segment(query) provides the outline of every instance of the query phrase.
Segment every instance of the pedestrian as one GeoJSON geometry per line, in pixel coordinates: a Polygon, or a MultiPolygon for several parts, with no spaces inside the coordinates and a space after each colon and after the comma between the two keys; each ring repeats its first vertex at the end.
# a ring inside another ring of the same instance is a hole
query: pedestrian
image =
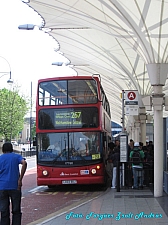
{"type": "Polygon", "coordinates": [[[3,225],[10,225],[10,202],[11,200],[12,210],[12,225],[21,225],[21,215],[22,217],[21,208],[21,194],[22,180],[25,173],[27,167],[27,163],[24,158],[20,155],[13,152],[13,147],[11,143],[7,142],[3,144],[2,149],[3,154],[0,157],[0,205],[1,219],[0,224],[3,225]],[[22,164],[21,170],[19,172],[19,164],[22,164]]]}
{"type": "Polygon", "coordinates": [[[132,169],[134,180],[133,189],[138,189],[138,186],[141,190],[143,187],[143,164],[142,162],[144,158],[144,153],[141,147],[139,146],[142,145],[138,142],[136,142],[135,141],[134,146],[133,150],[130,153],[130,160],[132,163],[132,169]],[[138,182],[138,177],[139,179],[139,185],[138,182]]]}
{"type": "Polygon", "coordinates": [[[132,177],[133,177],[131,164],[129,163],[130,157],[130,153],[133,149],[134,147],[134,143],[133,139],[130,139],[130,141],[128,145],[127,158],[127,163],[128,161],[126,172],[127,173],[125,177],[125,180],[126,186],[130,187],[128,186],[132,186],[132,177]]]}
{"type": "Polygon", "coordinates": [[[143,170],[144,168],[144,184],[145,186],[149,186],[149,182],[150,176],[149,178],[150,170],[150,163],[147,161],[151,158],[150,157],[148,150],[146,146],[143,146],[142,151],[143,149],[144,155],[144,165],[143,170]]]}
{"type": "Polygon", "coordinates": [[[128,145],[128,162],[129,160],[130,152],[133,150],[134,146],[134,142],[131,138],[130,141],[128,145]]]}
{"type": "Polygon", "coordinates": [[[116,188],[117,186],[117,166],[121,167],[120,168],[120,185],[121,187],[122,173],[120,159],[120,141],[118,140],[116,140],[115,143],[114,154],[111,155],[111,159],[113,163],[112,179],[112,183],[111,188],[116,188]]]}
{"type": "Polygon", "coordinates": [[[108,154],[106,161],[106,170],[109,180],[110,185],[112,181],[112,176],[113,174],[112,173],[113,169],[113,165],[112,158],[111,160],[113,153],[114,155],[114,150],[113,152],[115,145],[113,142],[110,142],[108,145],[109,149],[108,154]]]}

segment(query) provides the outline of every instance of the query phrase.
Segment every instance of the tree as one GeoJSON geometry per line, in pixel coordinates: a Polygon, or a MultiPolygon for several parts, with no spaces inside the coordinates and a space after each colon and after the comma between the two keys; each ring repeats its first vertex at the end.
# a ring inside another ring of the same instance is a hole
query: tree
{"type": "Polygon", "coordinates": [[[11,141],[12,138],[18,135],[19,132],[23,129],[24,121],[24,115],[25,117],[27,110],[28,112],[28,101],[27,103],[23,96],[22,97],[20,96],[17,88],[14,88],[13,91],[12,91],[5,88],[0,90],[0,133],[4,138],[7,141],[11,141]]]}

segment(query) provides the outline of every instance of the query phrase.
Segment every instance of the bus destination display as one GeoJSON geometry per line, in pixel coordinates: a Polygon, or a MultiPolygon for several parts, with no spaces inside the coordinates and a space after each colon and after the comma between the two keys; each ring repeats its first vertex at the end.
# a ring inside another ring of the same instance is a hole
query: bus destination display
{"type": "Polygon", "coordinates": [[[59,110],[55,111],[55,124],[56,128],[58,126],[79,127],[77,126],[81,127],[82,123],[82,115],[81,111],[67,111],[69,110],[65,111],[66,110],[62,111],[57,111],[59,110]]]}

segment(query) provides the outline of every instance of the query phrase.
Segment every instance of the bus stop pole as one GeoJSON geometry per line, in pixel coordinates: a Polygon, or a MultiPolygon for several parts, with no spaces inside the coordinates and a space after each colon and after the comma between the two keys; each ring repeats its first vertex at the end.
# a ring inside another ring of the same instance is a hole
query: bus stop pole
{"type": "MultiPolygon", "coordinates": [[[[124,93],[125,93],[123,89],[122,92],[122,133],[125,133],[125,116],[124,103],[124,99],[125,101],[124,97],[124,93]]],[[[126,164],[122,163],[122,186],[125,186],[125,165],[126,164]]]]}
{"type": "Polygon", "coordinates": [[[122,121],[122,133],[124,133],[125,129],[125,116],[124,103],[124,93],[125,93],[123,89],[122,91],[122,119],[121,117],[122,121]]]}
{"type": "Polygon", "coordinates": [[[116,179],[117,183],[116,181],[117,185],[117,192],[120,192],[120,163],[118,160],[117,165],[117,169],[116,167],[117,171],[116,175],[116,179]]]}
{"type": "Polygon", "coordinates": [[[122,186],[125,187],[125,163],[122,163],[122,186]]]}

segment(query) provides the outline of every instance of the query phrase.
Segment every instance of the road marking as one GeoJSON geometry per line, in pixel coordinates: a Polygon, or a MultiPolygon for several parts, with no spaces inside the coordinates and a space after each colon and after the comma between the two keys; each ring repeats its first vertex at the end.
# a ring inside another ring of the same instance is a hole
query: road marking
{"type": "Polygon", "coordinates": [[[61,216],[67,213],[68,212],[78,208],[79,207],[84,205],[100,197],[100,195],[97,196],[90,199],[87,199],[91,197],[86,198],[82,203],[78,205],[78,203],[75,203],[62,209],[57,212],[59,214],[55,215],[57,213],[53,213],[45,217],[38,220],[32,222],[26,225],[45,225],[43,224],[50,222],[52,223],[51,219],[52,220],[56,219],[56,218],[61,216]],[[73,206],[74,204],[74,208],[73,206]]]}
{"type": "Polygon", "coordinates": [[[39,191],[41,189],[43,189],[47,187],[48,186],[39,186],[27,192],[31,193],[35,193],[39,191]]]}
{"type": "Polygon", "coordinates": [[[100,196],[97,196],[84,202],[80,204],[65,211],[61,213],[46,220],[41,223],[36,224],[38,225],[42,225],[46,223],[52,221],[50,220],[56,219],[56,218],[61,216],[67,213],[68,213],[68,212],[80,207],[81,206],[82,206],[90,202],[90,201],[94,201],[93,200],[98,198],[100,196]]]}

